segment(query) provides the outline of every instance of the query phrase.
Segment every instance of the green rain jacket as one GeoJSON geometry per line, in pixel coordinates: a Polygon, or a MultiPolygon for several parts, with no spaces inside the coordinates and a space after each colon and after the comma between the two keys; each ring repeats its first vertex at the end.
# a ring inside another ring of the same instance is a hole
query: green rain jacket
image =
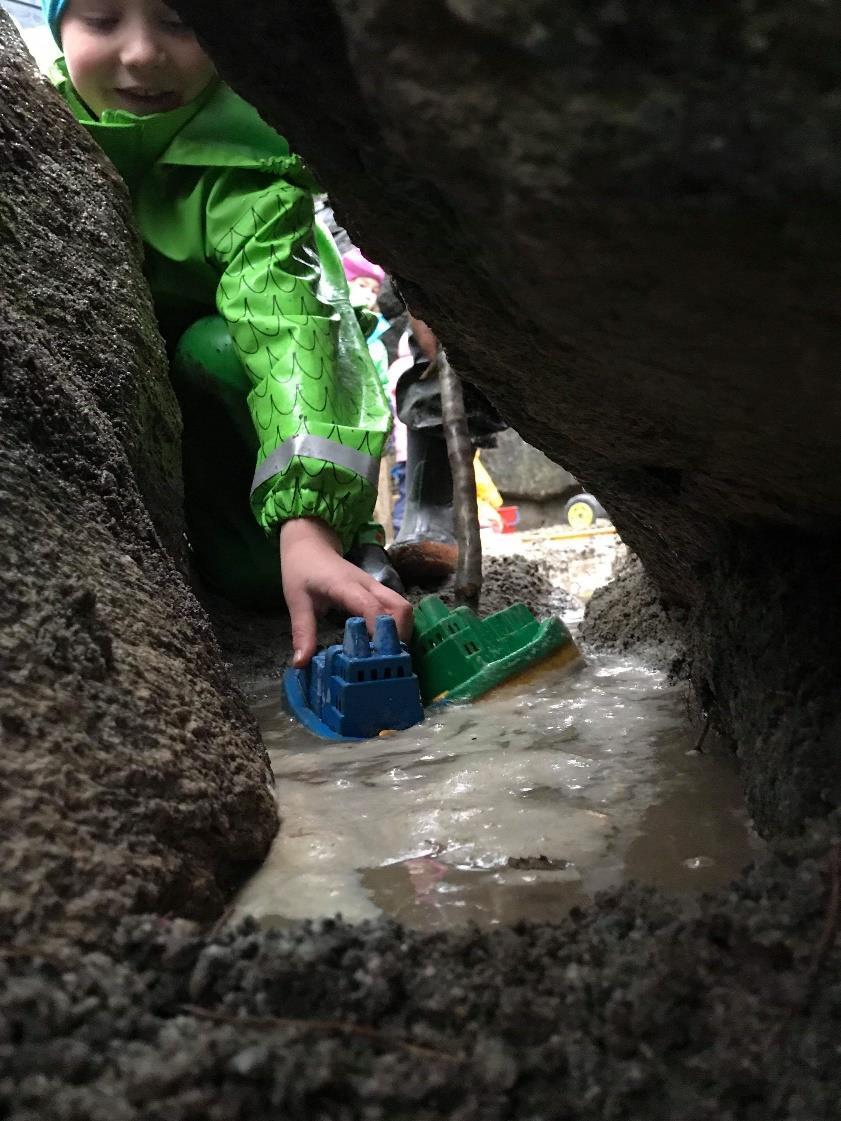
{"type": "Polygon", "coordinates": [[[270,534],[283,520],[303,516],[319,517],[332,526],[347,550],[357,530],[370,520],[376,497],[379,462],[391,425],[389,404],[370,359],[365,339],[351,306],[340,258],[329,233],[314,220],[312,178],[284,140],[226,85],[216,81],[193,103],[168,112],[142,117],[120,110],[106,110],[97,121],[78,97],[60,60],[56,84],[74,113],[108,155],[128,185],[146,252],[145,270],[166,336],[216,309],[225,320],[251,386],[247,401],[260,445],[250,504],[259,524],[270,534]]]}

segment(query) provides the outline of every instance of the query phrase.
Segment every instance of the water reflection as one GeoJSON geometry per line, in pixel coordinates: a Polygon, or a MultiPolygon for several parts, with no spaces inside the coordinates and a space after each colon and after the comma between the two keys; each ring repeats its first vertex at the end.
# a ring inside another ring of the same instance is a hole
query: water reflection
{"type": "Polygon", "coordinates": [[[273,922],[338,913],[353,921],[385,912],[411,925],[431,929],[468,922],[510,923],[522,918],[555,920],[600,889],[633,878],[677,891],[705,889],[726,881],[751,859],[754,845],[731,760],[719,752],[693,753],[694,733],[687,724],[682,688],[668,685],[662,675],[632,661],[604,656],[574,670],[556,671],[536,688],[502,691],[473,706],[442,709],[417,728],[359,745],[325,744],[312,738],[279,709],[273,686],[256,708],[275,771],[284,824],[265,865],[242,892],[235,911],[273,922]]]}

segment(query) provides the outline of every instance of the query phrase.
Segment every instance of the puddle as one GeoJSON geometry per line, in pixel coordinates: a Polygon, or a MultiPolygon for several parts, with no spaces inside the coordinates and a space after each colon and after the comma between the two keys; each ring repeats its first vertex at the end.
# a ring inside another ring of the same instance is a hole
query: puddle
{"type": "Polygon", "coordinates": [[[753,858],[758,844],[750,830],[738,779],[730,757],[710,749],[699,755],[693,748],[697,734],[687,723],[683,687],[669,685],[663,675],[625,658],[598,657],[575,669],[557,670],[536,689],[499,692],[473,706],[451,706],[429,716],[423,725],[390,737],[353,745],[322,743],[301,730],[279,707],[275,683],[255,707],[277,778],[283,825],[266,862],[237,899],[234,918],[250,914],[267,923],[337,914],[353,922],[385,913],[417,928],[438,929],[474,921],[486,925],[527,919],[554,921],[601,889],[632,879],[680,893],[706,890],[729,881],[753,858]]]}

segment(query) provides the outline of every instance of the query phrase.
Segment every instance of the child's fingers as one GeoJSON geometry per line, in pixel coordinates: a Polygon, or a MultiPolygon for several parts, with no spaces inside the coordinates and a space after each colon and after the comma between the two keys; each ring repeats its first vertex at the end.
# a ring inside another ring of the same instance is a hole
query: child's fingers
{"type": "Polygon", "coordinates": [[[411,605],[400,595],[361,572],[358,579],[344,586],[339,594],[339,602],[351,613],[365,618],[369,631],[373,636],[377,615],[388,614],[394,617],[400,639],[406,643],[411,635],[413,624],[413,613],[411,605]]]}
{"type": "Polygon", "coordinates": [[[381,606],[378,613],[385,613],[391,615],[395,620],[400,639],[404,642],[408,642],[411,636],[413,628],[413,610],[411,604],[402,596],[387,587],[377,584],[376,596],[381,606]]]}
{"type": "Polygon", "coordinates": [[[342,608],[350,615],[364,617],[369,632],[373,635],[375,627],[376,616],[384,612],[379,600],[374,591],[381,586],[366,576],[365,580],[370,582],[361,582],[352,581],[337,589],[335,594],[331,597],[335,603],[341,604],[342,608]]]}
{"type": "Polygon", "coordinates": [[[309,594],[305,590],[291,596],[287,595],[287,605],[290,615],[292,632],[293,652],[292,665],[296,668],[303,668],[308,664],[316,649],[317,625],[313,602],[309,594]]]}

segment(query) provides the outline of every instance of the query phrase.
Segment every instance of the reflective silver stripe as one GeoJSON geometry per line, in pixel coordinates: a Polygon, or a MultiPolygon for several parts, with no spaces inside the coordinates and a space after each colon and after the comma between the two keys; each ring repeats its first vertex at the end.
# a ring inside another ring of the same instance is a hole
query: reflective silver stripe
{"type": "Polygon", "coordinates": [[[379,481],[379,460],[329,439],[313,435],[299,435],[287,439],[257,467],[251,490],[252,494],[265,482],[274,475],[285,470],[292,458],[297,455],[325,461],[350,470],[363,477],[376,489],[379,481]]]}

